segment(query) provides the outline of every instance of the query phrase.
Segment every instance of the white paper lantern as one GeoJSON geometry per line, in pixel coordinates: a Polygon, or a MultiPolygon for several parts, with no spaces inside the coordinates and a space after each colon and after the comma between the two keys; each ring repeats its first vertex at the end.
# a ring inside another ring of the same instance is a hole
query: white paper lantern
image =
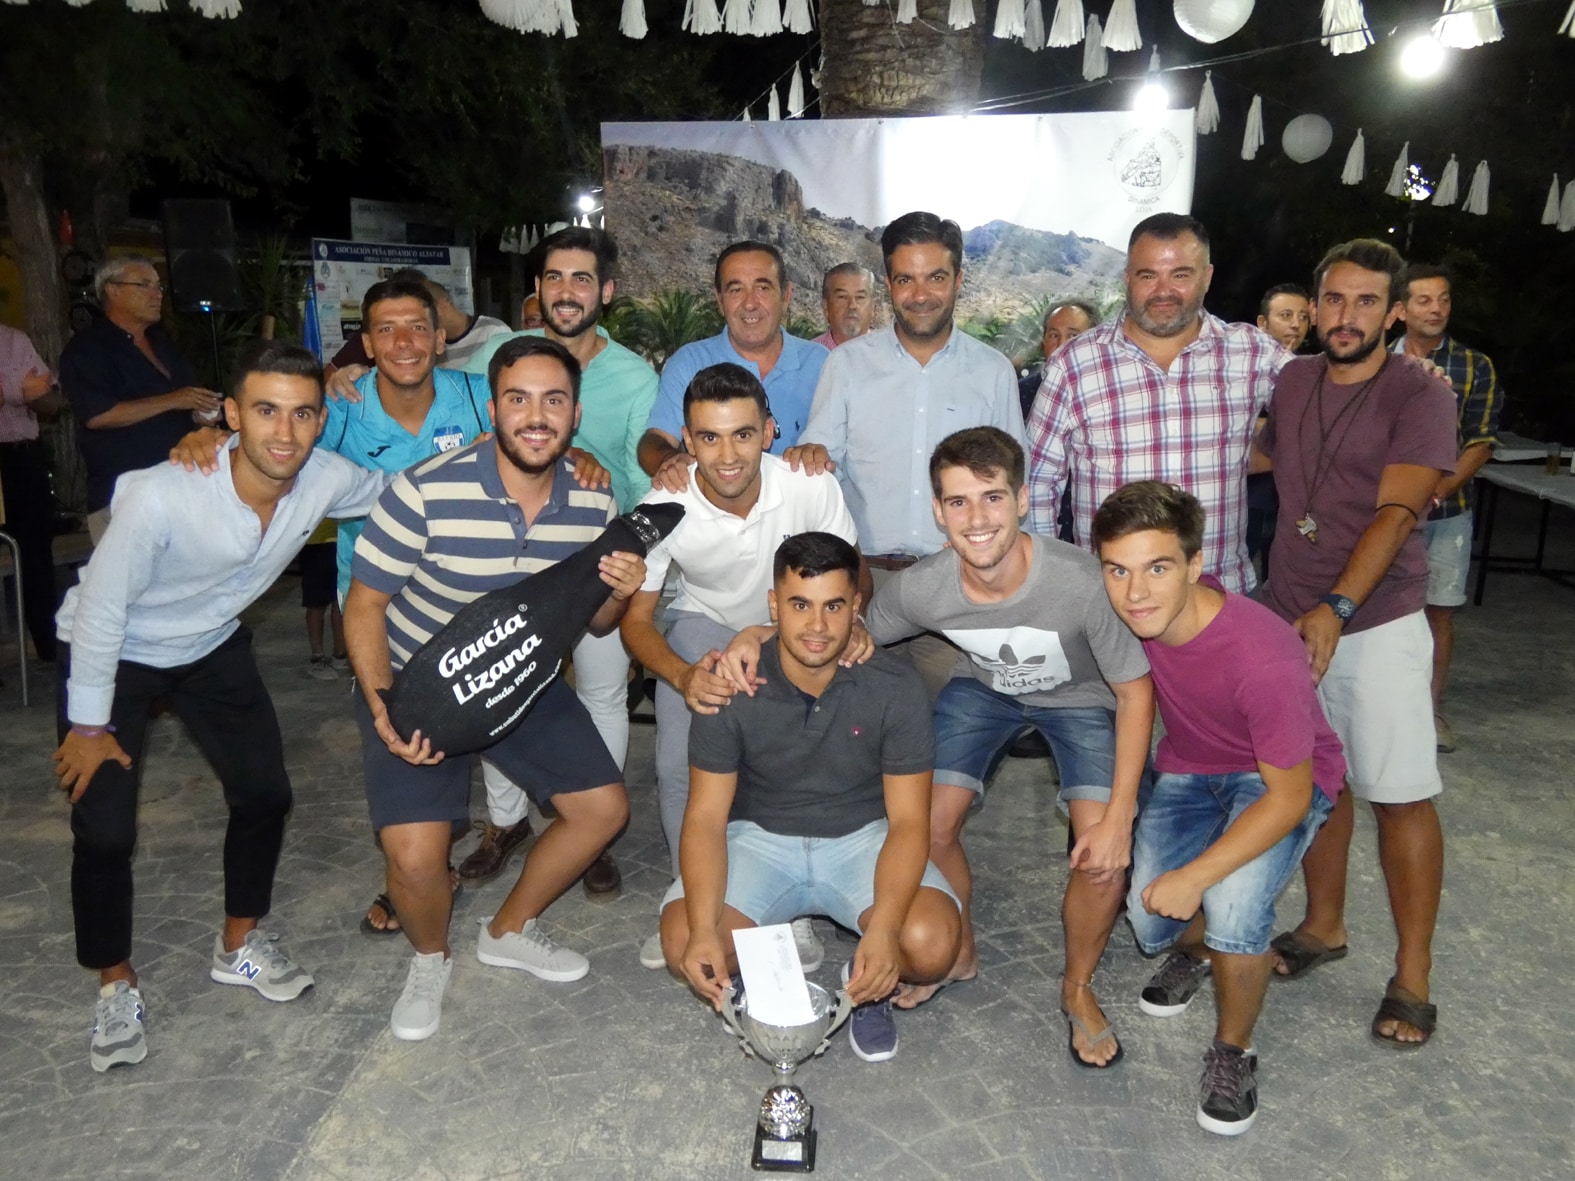
{"type": "Polygon", "coordinates": [[[1253,0],[1174,0],[1174,13],[1176,21],[1182,31],[1200,42],[1211,44],[1221,41],[1240,31],[1251,15],[1254,5],[1253,0]]]}
{"type": "Polygon", "coordinates": [[[1287,156],[1298,163],[1307,163],[1322,157],[1329,149],[1332,142],[1332,127],[1324,117],[1316,114],[1303,114],[1291,120],[1286,126],[1282,135],[1282,149],[1287,156]]]}

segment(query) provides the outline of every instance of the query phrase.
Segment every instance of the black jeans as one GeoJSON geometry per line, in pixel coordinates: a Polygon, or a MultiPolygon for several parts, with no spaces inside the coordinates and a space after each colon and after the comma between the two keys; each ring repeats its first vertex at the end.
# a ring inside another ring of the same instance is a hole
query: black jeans
{"type": "Polygon", "coordinates": [[[49,484],[45,445],[39,440],[0,443],[0,487],[3,491],[6,519],[3,527],[18,543],[20,572],[26,626],[41,660],[52,661],[56,655],[54,616],[59,605],[53,562],[53,502],[49,484]]]}
{"type": "MultiPolygon", "coordinates": [[[[223,853],[226,916],[258,919],[270,910],[272,889],[292,794],[285,767],[278,719],[255,662],[249,629],[243,627],[210,654],[190,664],[164,670],[124,660],[118,664],[111,720],[117,740],[133,761],[129,771],[107,760],[72,810],[73,854],[71,888],[78,962],[88,969],[104,969],[131,959],[133,889],[131,860],[137,837],[137,800],[145,738],[154,698],[166,698],[216,772],[230,812],[223,853]]],[[[57,724],[62,741],[67,731],[66,692],[69,646],[65,646],[58,693],[57,724]]]]}

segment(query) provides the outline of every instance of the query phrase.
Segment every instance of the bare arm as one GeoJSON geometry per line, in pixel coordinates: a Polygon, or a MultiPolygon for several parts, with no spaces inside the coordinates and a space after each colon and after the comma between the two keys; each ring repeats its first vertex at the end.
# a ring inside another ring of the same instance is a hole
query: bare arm
{"type": "Polygon", "coordinates": [[[593,634],[600,636],[610,632],[624,615],[631,597],[637,593],[645,577],[646,568],[643,556],[626,552],[616,551],[599,560],[599,577],[613,589],[612,594],[592,618],[589,627],[593,634]]]}
{"type": "Polygon", "coordinates": [[[1456,462],[1454,473],[1441,477],[1435,490],[1435,495],[1440,501],[1452,496],[1461,488],[1470,483],[1492,455],[1492,444],[1484,441],[1470,444],[1463,449],[1456,462]]]}
{"type": "Polygon", "coordinates": [[[847,992],[855,1004],[887,997],[897,986],[900,969],[899,933],[920,885],[928,859],[932,773],[882,776],[889,829],[876,863],[874,893],[875,899],[855,954],[847,992]]]}
{"type": "Polygon", "coordinates": [[[681,964],[685,977],[695,991],[719,1010],[731,983],[727,968],[727,951],[720,928],[727,880],[726,828],[737,784],[737,773],[712,773],[690,766],[689,793],[680,837],[680,870],[685,892],[684,902],[689,924],[689,938],[681,964]]]}
{"type": "Polygon", "coordinates": [[[167,393],[122,401],[105,411],[87,420],[84,425],[90,429],[113,429],[127,427],[172,410],[186,410],[209,414],[219,409],[222,400],[217,393],[198,387],[183,387],[167,393]]]}
{"type": "MultiPolygon", "coordinates": [[[[1425,512],[1442,473],[1436,468],[1398,464],[1385,466],[1380,481],[1375,516],[1358,541],[1346,566],[1329,592],[1349,598],[1360,607],[1382,580],[1397,554],[1425,512]]],[[[1307,647],[1315,680],[1321,680],[1337,645],[1343,624],[1330,606],[1321,603],[1293,623],[1307,647]]]]}
{"type": "Polygon", "coordinates": [[[730,683],[715,669],[721,654],[712,651],[694,664],[688,664],[672,649],[654,623],[654,614],[661,592],[640,590],[631,597],[621,625],[621,635],[631,655],[649,671],[668,683],[683,696],[690,709],[703,714],[713,714],[731,698],[733,691],[730,683]]]}
{"type": "Polygon", "coordinates": [[[1131,836],[1141,778],[1149,753],[1155,710],[1152,679],[1146,676],[1110,685],[1116,698],[1114,771],[1111,796],[1099,821],[1084,832],[1069,857],[1072,869],[1085,871],[1097,883],[1123,876],[1131,861],[1131,836]]]}
{"type": "Polygon", "coordinates": [[[1260,761],[1257,768],[1266,785],[1265,795],[1247,807],[1205,851],[1188,864],[1155,878],[1142,892],[1142,902],[1149,912],[1184,921],[1197,914],[1205,890],[1272,848],[1298,825],[1309,809],[1314,790],[1311,758],[1285,770],[1260,761]]]}
{"type": "Polygon", "coordinates": [[[391,752],[415,765],[434,764],[443,760],[442,752],[432,753],[429,742],[417,729],[406,742],[397,734],[387,716],[387,707],[377,690],[392,688],[393,680],[385,617],[392,595],[377,591],[353,579],[343,608],[344,628],[348,653],[356,679],[370,710],[376,730],[391,752]]]}

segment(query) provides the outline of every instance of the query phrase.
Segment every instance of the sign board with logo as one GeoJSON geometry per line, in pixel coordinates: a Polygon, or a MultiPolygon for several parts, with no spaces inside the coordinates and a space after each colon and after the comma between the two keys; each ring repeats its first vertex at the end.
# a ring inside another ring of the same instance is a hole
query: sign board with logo
{"type": "Polygon", "coordinates": [[[320,356],[325,360],[333,357],[348,338],[361,330],[361,301],[368,287],[401,269],[415,267],[448,290],[456,306],[466,312],[474,312],[474,292],[470,251],[467,247],[417,245],[312,239],[313,285],[320,342],[320,356]]]}
{"type": "Polygon", "coordinates": [[[715,253],[730,241],[752,237],[781,247],[795,291],[794,310],[817,317],[822,273],[839,262],[858,261],[880,273],[879,231],[902,213],[923,209],[959,223],[964,237],[964,281],[958,313],[983,320],[1047,297],[1087,298],[1101,304],[1118,295],[1127,240],[1134,225],[1154,212],[1189,212],[1193,196],[1195,135],[1191,110],[1050,115],[993,115],[795,121],[602,124],[606,225],[620,240],[620,289],[644,295],[674,286],[708,290],[715,253]]]}

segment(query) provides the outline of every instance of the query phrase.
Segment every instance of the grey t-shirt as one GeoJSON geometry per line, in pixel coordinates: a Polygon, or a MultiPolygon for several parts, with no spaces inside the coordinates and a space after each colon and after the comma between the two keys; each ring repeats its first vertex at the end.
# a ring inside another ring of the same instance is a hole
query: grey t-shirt
{"type": "Polygon", "coordinates": [[[1016,593],[1002,602],[976,603],[967,598],[961,584],[960,557],[950,548],[924,559],[891,579],[873,599],[867,618],[868,630],[878,643],[889,644],[926,630],[942,635],[965,653],[951,675],[970,675],[990,689],[1034,706],[1053,708],[1115,707],[1109,684],[1137,679],[1150,671],[1141,644],[1110,607],[1098,560],[1087,552],[1058,540],[1029,534],[1033,546],[1028,577],[1016,593]]]}
{"type": "Polygon", "coordinates": [[[718,714],[693,716],[689,734],[689,761],[698,770],[739,776],[729,820],[748,820],[777,835],[833,838],[847,835],[885,816],[884,776],[920,774],[934,769],[934,749],[929,702],[922,682],[908,661],[884,652],[850,669],[838,668],[818,699],[808,697],[793,685],[782,670],[776,638],[761,645],[760,672],[766,681],[753,696],[737,695],[718,714]]]}

